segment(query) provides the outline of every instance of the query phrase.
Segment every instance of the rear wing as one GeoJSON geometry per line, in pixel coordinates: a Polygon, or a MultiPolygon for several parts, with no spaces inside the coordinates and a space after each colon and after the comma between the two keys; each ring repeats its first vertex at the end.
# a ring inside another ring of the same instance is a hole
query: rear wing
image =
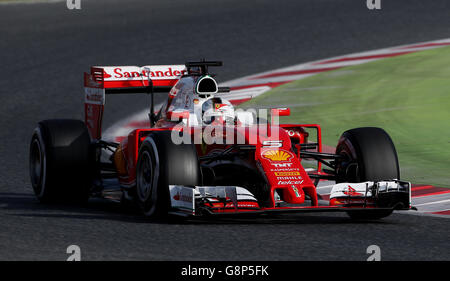
{"type": "Polygon", "coordinates": [[[84,73],[85,107],[85,123],[93,139],[101,140],[101,130],[103,113],[106,95],[111,94],[144,93],[149,93],[155,91],[169,91],[187,71],[185,65],[149,65],[144,67],[134,66],[93,66],[90,73],[84,73]]]}

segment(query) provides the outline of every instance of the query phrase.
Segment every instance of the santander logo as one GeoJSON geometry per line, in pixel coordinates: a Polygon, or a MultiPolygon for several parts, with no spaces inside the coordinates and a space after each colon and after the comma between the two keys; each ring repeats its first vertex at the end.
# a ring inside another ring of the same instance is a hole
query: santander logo
{"type": "Polygon", "coordinates": [[[361,196],[364,195],[358,192],[356,192],[356,191],[353,187],[352,188],[349,184],[348,187],[347,191],[344,191],[342,192],[346,195],[353,196],[361,196]]]}
{"type": "Polygon", "coordinates": [[[103,71],[103,75],[104,79],[110,78],[112,76],[109,74],[104,70],[103,71]]]}
{"type": "Polygon", "coordinates": [[[133,67],[104,67],[103,70],[104,81],[113,80],[140,80],[144,77],[149,77],[149,74],[152,79],[178,79],[187,72],[184,66],[175,66],[151,66],[147,68],[133,67]]]}
{"type": "Polygon", "coordinates": [[[174,201],[175,200],[178,201],[182,201],[191,203],[193,199],[193,197],[189,195],[185,194],[180,194],[180,192],[176,192],[178,193],[173,196],[174,201]]]}

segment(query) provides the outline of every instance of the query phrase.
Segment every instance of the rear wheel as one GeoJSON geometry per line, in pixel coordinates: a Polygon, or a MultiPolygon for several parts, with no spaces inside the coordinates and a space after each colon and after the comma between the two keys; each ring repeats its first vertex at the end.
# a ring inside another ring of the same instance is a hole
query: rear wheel
{"type": "Polygon", "coordinates": [[[83,202],[87,201],[89,195],[93,173],[92,156],[89,133],[84,123],[78,120],[58,119],[56,120],[45,120],[40,122],[38,126],[34,131],[30,145],[29,165],[31,182],[35,194],[40,201],[44,203],[58,202],[62,201],[83,202]]]}
{"type": "Polygon", "coordinates": [[[170,207],[169,189],[169,185],[176,185],[195,186],[201,184],[201,177],[198,158],[195,146],[192,144],[182,144],[176,145],[171,141],[171,131],[161,131],[150,134],[140,147],[137,167],[136,172],[136,197],[138,204],[145,215],[151,217],[162,217],[166,216],[170,207]]]}
{"type": "MultiPolygon", "coordinates": [[[[349,130],[344,132],[339,141],[335,153],[344,156],[342,160],[336,163],[337,182],[359,182],[370,181],[391,180],[400,178],[400,174],[397,154],[393,143],[389,135],[382,128],[368,127],[349,130]]],[[[348,212],[349,216],[356,219],[378,219],[390,215],[393,210],[366,210],[368,211],[348,212]]]]}

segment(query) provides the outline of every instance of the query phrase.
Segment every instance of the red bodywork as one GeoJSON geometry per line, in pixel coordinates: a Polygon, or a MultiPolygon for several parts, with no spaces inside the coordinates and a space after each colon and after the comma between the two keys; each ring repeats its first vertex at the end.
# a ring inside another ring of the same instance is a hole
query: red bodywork
{"type": "MultiPolygon", "coordinates": [[[[233,136],[244,136],[245,144],[254,145],[254,153],[245,160],[263,175],[270,189],[270,203],[260,207],[257,202],[238,202],[238,212],[283,210],[287,211],[304,210],[325,210],[346,209],[340,206],[318,206],[318,198],[315,185],[302,165],[302,158],[300,145],[309,143],[307,130],[312,129],[316,131],[316,152],[322,153],[321,127],[316,124],[291,124],[273,125],[273,117],[288,115],[290,109],[272,109],[271,118],[267,130],[262,132],[258,125],[248,126],[233,126],[233,136]],[[287,203],[297,205],[292,207],[279,207],[276,201],[275,192],[287,203]],[[310,205],[302,205],[307,195],[311,201],[310,205]],[[293,151],[298,151],[296,155],[293,151]]],[[[133,70],[127,79],[110,81],[104,78],[112,76],[102,67],[92,67],[91,72],[84,75],[86,97],[85,104],[85,122],[93,140],[101,141],[101,125],[106,95],[109,89],[115,89],[139,87],[147,87],[149,84],[148,80],[139,78],[140,72],[133,70]]],[[[185,127],[180,129],[176,122],[169,122],[174,118],[173,112],[165,112],[153,128],[147,128],[137,129],[131,132],[122,140],[116,153],[121,153],[120,157],[124,163],[121,170],[117,167],[119,181],[122,187],[132,187],[136,185],[136,169],[140,145],[151,132],[166,130],[181,130],[185,133],[190,134],[193,141],[195,132],[194,127],[185,127]]],[[[224,151],[233,145],[225,143],[208,145],[201,143],[196,145],[199,158],[206,156],[212,152],[224,151]]],[[[183,70],[177,70],[178,77],[170,68],[170,78],[152,79],[153,87],[173,87],[183,74],[183,70]]],[[[209,203],[216,213],[236,212],[236,206],[228,206],[232,203],[209,203]]],[[[318,160],[316,169],[308,172],[315,174],[326,174],[321,171],[321,164],[318,160]]],[[[169,105],[178,90],[174,88],[169,94],[169,105]]],[[[222,129],[215,132],[223,134],[223,139],[227,139],[227,131],[222,129]]],[[[177,113],[180,119],[186,118],[185,113],[177,113]]],[[[117,72],[120,67],[116,67],[113,72],[117,72]]]]}
{"type": "MultiPolygon", "coordinates": [[[[318,205],[316,190],[314,184],[311,180],[302,166],[300,158],[291,151],[291,141],[287,131],[280,127],[279,130],[279,135],[276,140],[282,140],[283,146],[278,148],[263,147],[262,142],[274,139],[270,137],[259,138],[255,153],[254,159],[248,159],[261,164],[266,177],[271,187],[272,201],[271,205],[275,208],[274,193],[275,190],[283,196],[283,200],[292,204],[302,204],[305,199],[305,194],[311,198],[313,207],[318,205]]],[[[121,142],[122,152],[126,158],[127,168],[127,175],[118,178],[123,186],[134,186],[136,178],[136,168],[138,157],[139,147],[149,133],[160,130],[172,130],[174,126],[169,127],[146,129],[137,129],[133,131],[121,142]]],[[[202,144],[196,145],[199,156],[207,155],[209,152],[227,148],[231,146],[226,144],[221,144],[208,145],[205,150],[202,144]]],[[[250,139],[257,133],[257,126],[252,127],[235,127],[235,133],[243,135],[250,139]]],[[[301,125],[298,125],[297,129],[301,129],[301,125]]],[[[190,134],[195,130],[192,127],[190,134]]]]}
{"type": "MultiPolygon", "coordinates": [[[[244,135],[246,144],[256,140],[254,159],[249,159],[255,163],[259,163],[271,188],[271,207],[275,207],[274,191],[276,191],[282,196],[284,201],[293,204],[302,204],[305,200],[305,194],[311,198],[312,206],[319,206],[315,186],[302,166],[300,156],[293,153],[291,147],[291,138],[298,144],[307,142],[308,133],[302,128],[316,128],[318,132],[318,151],[321,152],[320,126],[314,124],[298,125],[289,124],[276,127],[271,127],[267,130],[276,134],[261,133],[257,126],[245,127],[235,126],[234,135],[244,135]],[[271,141],[275,141],[281,144],[280,148],[262,145],[271,141]]],[[[137,81],[134,79],[130,81],[105,81],[105,76],[110,75],[101,67],[91,67],[91,73],[85,73],[85,87],[97,89],[95,97],[97,102],[92,103],[87,95],[85,106],[85,121],[93,139],[101,140],[101,123],[103,114],[105,97],[105,90],[111,89],[148,86],[148,80],[137,81]]],[[[126,174],[119,175],[119,180],[122,186],[134,186],[136,181],[136,168],[138,157],[139,147],[149,133],[159,130],[172,130],[177,124],[172,122],[158,122],[157,127],[137,129],[129,133],[127,137],[122,140],[120,145],[126,164],[126,174]]],[[[197,144],[198,156],[206,155],[210,152],[228,148],[230,144],[215,144],[211,145],[197,144]]],[[[177,83],[178,79],[154,80],[152,86],[173,86],[177,83]]],[[[272,110],[272,116],[276,115],[281,116],[289,114],[289,109],[277,110],[272,110]]],[[[189,133],[194,134],[194,130],[192,127],[189,133]]],[[[226,132],[223,132],[224,138],[226,138],[226,132]]],[[[320,171],[320,163],[318,165],[320,171]]]]}

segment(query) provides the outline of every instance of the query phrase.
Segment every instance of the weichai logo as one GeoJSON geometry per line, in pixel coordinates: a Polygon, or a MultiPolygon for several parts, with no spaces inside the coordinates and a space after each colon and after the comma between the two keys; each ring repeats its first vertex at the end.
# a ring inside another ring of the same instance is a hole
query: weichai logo
{"type": "Polygon", "coordinates": [[[267,150],[262,153],[262,157],[268,159],[272,161],[287,161],[293,157],[293,156],[290,152],[282,150],[267,150]]]}

